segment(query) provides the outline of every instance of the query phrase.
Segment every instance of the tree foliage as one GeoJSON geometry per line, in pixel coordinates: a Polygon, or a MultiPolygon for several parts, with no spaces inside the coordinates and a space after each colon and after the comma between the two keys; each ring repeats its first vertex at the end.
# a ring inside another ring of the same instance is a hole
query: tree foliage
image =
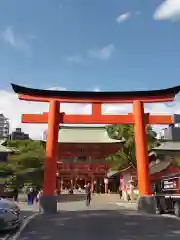
{"type": "MultiPolygon", "coordinates": [[[[111,163],[113,169],[118,170],[120,170],[130,166],[132,166],[136,167],[136,154],[135,150],[134,131],[134,127],[131,125],[116,125],[112,124],[114,125],[109,125],[106,127],[109,137],[113,139],[120,140],[124,140],[123,147],[119,149],[117,153],[111,156],[107,157],[107,161],[111,163]]],[[[146,129],[147,133],[148,151],[149,151],[154,147],[158,146],[158,141],[156,137],[157,135],[150,125],[147,125],[146,129]]]]}
{"type": "Polygon", "coordinates": [[[9,140],[6,145],[11,148],[17,149],[18,150],[14,154],[10,154],[8,158],[8,162],[5,164],[1,164],[0,167],[0,171],[2,171],[3,172],[6,179],[7,185],[8,185],[12,188],[17,187],[22,187],[23,184],[27,182],[34,185],[40,185],[42,181],[45,152],[43,147],[40,141],[26,140],[19,140],[13,141],[9,140]]]}
{"type": "Polygon", "coordinates": [[[174,157],[172,163],[174,166],[179,167],[180,167],[180,157],[174,157]]]}

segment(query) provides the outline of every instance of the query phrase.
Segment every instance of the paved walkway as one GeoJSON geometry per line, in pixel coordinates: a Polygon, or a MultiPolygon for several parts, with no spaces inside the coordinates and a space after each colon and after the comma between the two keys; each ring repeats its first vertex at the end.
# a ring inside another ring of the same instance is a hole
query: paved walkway
{"type": "Polygon", "coordinates": [[[53,215],[40,215],[33,220],[22,234],[19,240],[42,240],[47,239],[60,240],[110,240],[108,239],[117,240],[151,240],[149,239],[160,240],[167,239],[171,240],[180,239],[180,220],[172,217],[166,217],[150,215],[142,215],[133,210],[128,210],[115,204],[102,203],[94,201],[88,209],[83,202],[60,203],[59,205],[60,213],[53,215]]]}

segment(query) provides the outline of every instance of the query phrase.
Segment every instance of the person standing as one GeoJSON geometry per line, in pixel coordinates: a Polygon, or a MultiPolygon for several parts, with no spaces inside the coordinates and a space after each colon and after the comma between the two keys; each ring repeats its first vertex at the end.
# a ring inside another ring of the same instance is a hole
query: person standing
{"type": "Polygon", "coordinates": [[[60,194],[61,192],[59,188],[56,190],[57,201],[60,202],[60,194]]]}
{"type": "Polygon", "coordinates": [[[15,202],[16,201],[17,203],[18,199],[18,189],[16,187],[13,192],[13,197],[15,202]]]}
{"type": "Polygon", "coordinates": [[[85,187],[86,203],[86,205],[89,206],[91,201],[91,186],[89,182],[85,187]]]}
{"type": "Polygon", "coordinates": [[[30,188],[28,192],[28,205],[33,205],[34,201],[34,192],[33,188],[30,188]]]}

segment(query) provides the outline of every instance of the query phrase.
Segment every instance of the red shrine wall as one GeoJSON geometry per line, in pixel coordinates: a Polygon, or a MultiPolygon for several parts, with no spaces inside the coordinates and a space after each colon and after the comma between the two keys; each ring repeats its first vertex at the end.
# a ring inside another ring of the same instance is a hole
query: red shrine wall
{"type": "MultiPolygon", "coordinates": [[[[151,182],[159,180],[161,177],[170,175],[171,174],[180,172],[180,168],[175,166],[169,165],[167,168],[161,171],[150,175],[150,178],[151,182]]],[[[132,180],[137,181],[137,173],[136,169],[132,168],[126,168],[128,169],[121,172],[121,177],[123,180],[123,184],[129,185],[129,180],[130,182],[132,180]]]]}
{"type": "Polygon", "coordinates": [[[97,159],[101,159],[111,154],[113,154],[117,152],[120,148],[122,146],[121,143],[99,143],[101,144],[95,143],[60,143],[58,149],[58,159],[59,161],[67,158],[72,158],[85,155],[85,156],[89,156],[92,158],[97,159]]]}
{"type": "Polygon", "coordinates": [[[155,174],[151,175],[151,181],[155,181],[159,179],[164,176],[169,176],[167,175],[174,174],[180,172],[180,167],[178,167],[170,165],[171,166],[169,166],[165,169],[162,171],[158,173],[153,173],[155,174]]]}
{"type": "Polygon", "coordinates": [[[86,175],[90,176],[97,175],[102,176],[106,175],[108,170],[111,167],[106,163],[105,163],[103,159],[108,156],[115,153],[119,150],[122,145],[121,143],[99,143],[101,144],[95,143],[59,143],[58,150],[58,169],[59,175],[71,175],[75,174],[80,175],[86,175]]]}

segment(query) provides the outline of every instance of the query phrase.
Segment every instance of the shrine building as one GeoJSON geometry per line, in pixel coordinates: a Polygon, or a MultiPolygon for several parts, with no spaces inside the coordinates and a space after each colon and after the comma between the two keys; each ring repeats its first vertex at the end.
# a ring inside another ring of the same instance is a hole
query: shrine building
{"type": "MultiPolygon", "coordinates": [[[[98,192],[107,192],[107,187],[105,183],[106,181],[107,173],[110,167],[105,160],[106,157],[117,152],[122,146],[124,141],[111,139],[108,135],[105,127],[85,126],[61,126],[59,131],[58,140],[57,169],[57,189],[63,189],[71,187],[71,186],[84,188],[84,186],[87,182],[91,182],[92,186],[92,190],[96,190],[98,192]]],[[[45,140],[47,136],[47,132],[45,132],[43,139],[45,140]]]]}

